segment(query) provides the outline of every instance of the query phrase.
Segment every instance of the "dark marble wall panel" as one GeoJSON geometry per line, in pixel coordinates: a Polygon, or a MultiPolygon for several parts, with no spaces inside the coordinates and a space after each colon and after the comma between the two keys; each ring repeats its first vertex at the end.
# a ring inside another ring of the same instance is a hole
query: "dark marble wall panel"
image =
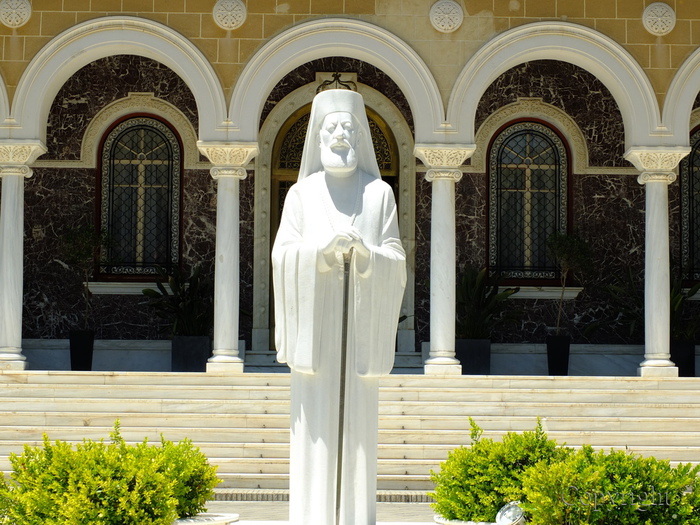
{"type": "Polygon", "coordinates": [[[399,88],[390,77],[380,70],[365,62],[345,57],[327,57],[304,64],[287,74],[276,86],[270,94],[261,114],[260,127],[265,120],[272,108],[291,92],[298,88],[315,81],[317,72],[350,72],[357,73],[357,78],[360,83],[370,86],[383,94],[396,105],[401,112],[409,126],[413,129],[413,117],[407,100],[399,88]]]}
{"type": "MultiPolygon", "coordinates": [[[[586,274],[578,275],[571,285],[584,286],[583,292],[574,300],[565,301],[562,325],[577,344],[587,342],[623,344],[643,342],[643,333],[640,326],[631,334],[606,290],[609,285],[620,285],[629,269],[636,287],[637,294],[641,293],[644,264],[644,188],[638,184],[636,177],[627,175],[576,175],[573,180],[573,219],[576,231],[590,243],[593,257],[593,266],[586,274]]],[[[494,337],[496,342],[544,342],[546,335],[553,332],[556,325],[558,302],[551,300],[511,300],[509,311],[517,321],[504,324],[494,337]]]]}
{"type": "MultiPolygon", "coordinates": [[[[67,337],[68,330],[78,325],[83,308],[80,291],[82,279],[61,260],[61,237],[68,225],[95,223],[95,170],[35,168],[35,176],[27,181],[25,217],[25,284],[24,337],[35,338],[67,337]]],[[[47,131],[47,144],[49,151],[42,159],[74,160],[79,158],[81,140],[90,119],[109,103],[127,96],[129,92],[151,92],[179,108],[197,129],[197,112],[194,97],[185,84],[176,74],[161,64],[145,58],[132,56],[112,56],[91,63],[74,74],[60,90],[52,106],[47,131]]],[[[216,185],[206,170],[185,170],[183,174],[182,238],[182,266],[187,273],[195,264],[203,264],[205,274],[213,278],[215,235],[216,185]]],[[[120,296],[94,295],[92,299],[92,318],[98,337],[109,339],[152,339],[168,337],[164,327],[148,306],[143,296],[120,296]]]]}
{"type": "Polygon", "coordinates": [[[423,174],[417,174],[416,179],[416,224],[415,233],[416,237],[415,276],[415,320],[416,342],[419,352],[421,342],[426,342],[430,340],[429,328],[430,314],[430,250],[431,198],[431,183],[425,180],[423,174]]]}
{"type": "Polygon", "coordinates": [[[169,102],[180,109],[192,123],[195,129],[199,129],[196,104],[194,97],[184,81],[166,66],[147,58],[129,55],[117,55],[97,60],[85,66],[75,73],[64,85],[55,98],[51,108],[47,125],[47,152],[41,159],[79,160],[81,142],[86,128],[92,118],[108,104],[125,97],[131,92],[153,92],[155,96],[169,102]]]}
{"type": "Polygon", "coordinates": [[[604,85],[595,77],[583,69],[568,63],[550,60],[540,60],[525,63],[510,69],[493,82],[483,95],[477,108],[476,125],[477,130],[486,118],[500,107],[517,101],[518,97],[536,97],[563,110],[578,124],[586,139],[589,151],[589,161],[592,166],[616,167],[629,165],[622,157],[625,151],[624,138],[624,128],[621,114],[613,97],[604,85]]]}
{"type": "MultiPolygon", "coordinates": [[[[25,192],[25,245],[23,338],[66,338],[70,329],[81,328],[85,305],[82,295],[83,276],[64,261],[65,253],[61,245],[61,238],[71,225],[87,225],[92,223],[95,210],[94,170],[76,169],[52,169],[43,168],[34,170],[34,176],[27,181],[25,192]]],[[[144,298],[140,296],[110,296],[92,295],[90,325],[94,327],[98,338],[132,339],[148,339],[161,337],[161,324],[146,305],[144,298]]]]}
{"type": "Polygon", "coordinates": [[[239,328],[241,336],[246,342],[246,348],[250,349],[252,344],[253,281],[254,243],[254,181],[253,172],[249,170],[247,179],[240,181],[240,303],[240,309],[239,328]]]}
{"type": "MultiPolygon", "coordinates": [[[[25,270],[23,336],[29,338],[66,338],[69,330],[80,325],[84,308],[81,292],[82,276],[66,264],[60,240],[69,226],[93,224],[95,210],[95,171],[87,169],[60,169],[36,168],[32,178],[27,181],[25,192],[25,270]]],[[[184,174],[183,219],[183,266],[186,272],[196,264],[203,264],[205,274],[213,277],[215,229],[215,184],[206,170],[186,170],[184,174]]],[[[99,339],[154,339],[167,337],[166,329],[142,296],[126,296],[92,295],[91,322],[99,339]]]]}

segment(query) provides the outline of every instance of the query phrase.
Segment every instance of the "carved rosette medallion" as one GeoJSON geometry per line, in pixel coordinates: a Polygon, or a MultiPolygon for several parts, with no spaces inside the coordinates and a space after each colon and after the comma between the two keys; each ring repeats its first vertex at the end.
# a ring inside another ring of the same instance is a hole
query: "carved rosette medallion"
{"type": "Polygon", "coordinates": [[[213,9],[213,17],[216,24],[221,28],[225,30],[234,30],[242,26],[246,19],[247,15],[246,6],[242,0],[218,0],[213,9]]]}
{"type": "Polygon", "coordinates": [[[445,33],[450,33],[456,31],[462,24],[464,17],[464,13],[460,4],[453,0],[439,0],[431,7],[430,14],[430,20],[433,27],[438,31],[445,33]]]}
{"type": "Polygon", "coordinates": [[[17,28],[22,26],[28,22],[32,12],[32,8],[29,0],[0,0],[0,21],[6,26],[10,28],[17,28]]]}
{"type": "Polygon", "coordinates": [[[645,29],[650,33],[657,36],[663,36],[668,34],[674,29],[676,22],[676,14],[672,7],[665,3],[661,2],[656,2],[651,4],[644,10],[642,18],[645,29]]]}

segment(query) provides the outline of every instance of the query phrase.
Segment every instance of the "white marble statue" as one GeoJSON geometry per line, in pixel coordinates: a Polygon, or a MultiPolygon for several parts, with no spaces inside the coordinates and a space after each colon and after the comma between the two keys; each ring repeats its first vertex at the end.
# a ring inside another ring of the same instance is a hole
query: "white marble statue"
{"type": "Polygon", "coordinates": [[[400,242],[395,203],[391,188],[381,180],[361,94],[352,91],[336,89],[321,92],[314,98],[298,181],[288,192],[272,254],[275,307],[275,339],[279,362],[286,362],[291,368],[290,524],[295,525],[372,525],[376,523],[377,436],[378,430],[378,379],[393,368],[397,323],[406,280],[405,255],[400,242]],[[345,382],[344,393],[341,397],[341,370],[344,282],[344,256],[349,256],[345,382]]]}

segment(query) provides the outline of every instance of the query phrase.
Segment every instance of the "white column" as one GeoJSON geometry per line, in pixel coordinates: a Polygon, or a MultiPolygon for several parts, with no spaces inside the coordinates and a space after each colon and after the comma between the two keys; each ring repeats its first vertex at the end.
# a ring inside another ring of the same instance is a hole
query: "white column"
{"type": "Polygon", "coordinates": [[[212,176],[217,182],[217,220],[215,262],[214,321],[213,354],[207,364],[207,371],[223,371],[242,374],[244,367],[244,359],[240,356],[238,343],[239,329],[240,251],[239,232],[239,188],[240,180],[246,177],[246,165],[257,152],[257,145],[213,144],[200,144],[199,149],[216,165],[210,170],[212,176]]]}
{"type": "Polygon", "coordinates": [[[455,355],[456,273],[455,188],[455,184],[462,178],[462,171],[458,168],[473,152],[476,146],[436,145],[416,145],[415,153],[428,169],[425,180],[432,181],[431,228],[430,295],[430,355],[425,364],[425,375],[461,375],[461,366],[455,355]]]}
{"type": "Polygon", "coordinates": [[[41,143],[17,144],[0,143],[0,176],[2,183],[0,206],[0,369],[24,370],[26,366],[26,358],[22,353],[23,264],[24,206],[24,180],[33,174],[28,165],[47,150],[41,143]]]}
{"type": "Polygon", "coordinates": [[[689,152],[689,148],[631,148],[624,156],[642,172],[637,180],[646,187],[645,237],[645,357],[638,370],[639,376],[652,377],[678,377],[678,369],[670,359],[670,278],[668,185],[676,180],[675,168],[682,158],[689,152]]]}

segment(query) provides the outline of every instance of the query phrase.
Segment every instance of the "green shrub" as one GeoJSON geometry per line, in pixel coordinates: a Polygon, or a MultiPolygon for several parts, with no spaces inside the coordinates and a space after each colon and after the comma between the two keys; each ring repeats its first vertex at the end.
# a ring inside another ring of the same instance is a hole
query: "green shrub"
{"type": "Polygon", "coordinates": [[[523,488],[527,500],[523,505],[533,525],[610,525],[614,524],[637,525],[700,525],[700,480],[698,476],[700,468],[687,465],[671,467],[669,461],[643,457],[623,451],[596,452],[589,446],[585,446],[580,450],[563,458],[558,462],[545,466],[540,464],[528,469],[523,476],[523,488]]]}
{"type": "Polygon", "coordinates": [[[10,525],[170,525],[178,517],[186,517],[203,510],[204,504],[218,481],[215,475],[215,467],[209,466],[204,456],[186,440],[176,445],[163,439],[160,447],[149,445],[147,441],[131,446],[126,444],[121,436],[117,421],[109,443],[86,440],[74,447],[68,443],[57,441],[52,444],[45,435],[43,447],[25,446],[23,454],[11,456],[12,472],[10,481],[0,485],[0,523],[10,525]]]}
{"type": "Polygon", "coordinates": [[[447,460],[441,464],[440,472],[431,472],[431,479],[436,485],[434,493],[429,494],[436,500],[432,505],[433,509],[443,517],[452,520],[494,522],[498,511],[505,504],[512,501],[523,501],[527,499],[522,488],[522,475],[526,468],[537,463],[545,465],[560,460],[570,453],[569,449],[558,447],[555,441],[548,439],[539,420],[534,431],[519,434],[507,433],[500,442],[481,438],[482,431],[470,417],[472,443],[470,447],[460,447],[449,453],[447,460]]]}

